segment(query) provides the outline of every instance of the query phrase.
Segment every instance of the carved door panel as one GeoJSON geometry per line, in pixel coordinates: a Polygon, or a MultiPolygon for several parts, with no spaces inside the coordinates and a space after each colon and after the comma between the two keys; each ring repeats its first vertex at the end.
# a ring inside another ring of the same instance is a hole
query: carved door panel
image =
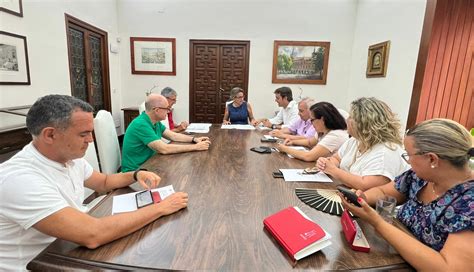
{"type": "Polygon", "coordinates": [[[225,103],[229,98],[230,90],[234,87],[240,87],[244,89],[247,97],[248,79],[249,41],[227,41],[191,40],[190,45],[190,113],[189,121],[193,122],[212,123],[221,123],[224,115],[225,103]]]}
{"type": "Polygon", "coordinates": [[[101,108],[111,112],[108,65],[107,46],[107,33],[77,19],[66,14],[66,24],[68,33],[68,44],[71,90],[71,95],[85,101],[92,105],[96,114],[101,108]]]}

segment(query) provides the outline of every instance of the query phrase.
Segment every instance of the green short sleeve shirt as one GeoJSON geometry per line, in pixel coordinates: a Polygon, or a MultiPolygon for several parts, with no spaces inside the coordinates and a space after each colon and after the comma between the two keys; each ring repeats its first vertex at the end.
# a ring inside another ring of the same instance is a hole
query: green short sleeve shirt
{"type": "Polygon", "coordinates": [[[162,134],[166,128],[160,121],[153,125],[147,113],[144,112],[133,120],[127,128],[124,138],[122,150],[122,172],[127,172],[136,170],[148,159],[156,153],[153,149],[149,148],[148,144],[154,141],[162,138],[162,134]]]}

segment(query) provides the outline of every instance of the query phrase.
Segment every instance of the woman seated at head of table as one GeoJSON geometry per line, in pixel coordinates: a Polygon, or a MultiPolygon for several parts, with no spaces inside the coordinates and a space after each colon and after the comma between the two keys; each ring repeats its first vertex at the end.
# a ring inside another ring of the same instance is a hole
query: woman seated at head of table
{"type": "Polygon", "coordinates": [[[401,145],[402,139],[400,129],[401,126],[399,121],[386,103],[375,98],[364,98],[355,99],[351,104],[350,114],[347,120],[348,132],[352,137],[341,146],[336,154],[328,158],[319,157],[316,164],[317,169],[327,174],[340,181],[347,186],[352,188],[364,190],[388,183],[400,174],[409,168],[407,164],[401,157],[403,150],[401,145]]]}
{"type": "Polygon", "coordinates": [[[249,124],[249,120],[252,125],[256,125],[256,121],[253,116],[253,112],[252,108],[250,104],[244,100],[244,92],[242,88],[238,87],[234,87],[230,92],[230,96],[231,102],[226,104],[223,122],[224,125],[231,124],[249,124]]]}
{"type": "Polygon", "coordinates": [[[431,119],[418,124],[408,131],[404,140],[406,152],[402,156],[413,167],[399,176],[388,184],[373,188],[365,192],[357,191],[360,208],[343,200],[344,206],[354,214],[367,221],[398,251],[401,256],[417,270],[426,271],[474,271],[474,252],[472,248],[474,241],[474,173],[469,167],[469,159],[474,156],[471,137],[466,129],[454,121],[445,119],[431,119]],[[403,204],[398,212],[397,217],[401,223],[407,227],[414,237],[384,221],[378,213],[368,205],[374,205],[376,200],[388,195],[396,198],[398,205],[403,204]]]}
{"type": "Polygon", "coordinates": [[[277,148],[280,152],[284,152],[298,159],[305,161],[315,161],[320,157],[324,157],[329,156],[338,150],[341,145],[349,138],[347,131],[346,121],[335,107],[331,103],[325,102],[319,102],[310,107],[311,122],[317,133],[316,137],[293,140],[288,139],[282,144],[278,144],[277,148]],[[289,147],[292,145],[312,147],[311,151],[299,150],[289,147]]]}

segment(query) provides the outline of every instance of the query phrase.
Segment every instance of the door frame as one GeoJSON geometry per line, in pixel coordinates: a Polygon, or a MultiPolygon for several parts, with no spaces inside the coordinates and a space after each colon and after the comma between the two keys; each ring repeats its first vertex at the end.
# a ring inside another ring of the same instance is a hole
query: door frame
{"type": "MultiPolygon", "coordinates": [[[[73,85],[73,81],[71,77],[71,73],[72,61],[70,57],[71,53],[69,33],[69,28],[75,28],[85,32],[86,33],[92,33],[95,37],[99,36],[103,42],[101,47],[102,53],[101,59],[102,69],[103,74],[102,77],[103,92],[104,104],[104,109],[110,112],[112,111],[111,105],[110,82],[109,64],[108,51],[108,33],[105,31],[81,20],[66,13],[65,14],[66,38],[68,53],[69,74],[70,78],[71,95],[72,95],[73,85]]],[[[91,99],[91,78],[87,76],[87,87],[88,99],[91,99]]],[[[84,48],[86,59],[89,54],[89,43],[85,38],[85,46],[84,48]]],[[[92,67],[91,69],[90,63],[86,61],[86,66],[87,74],[90,74],[92,67]]]]}
{"type": "MultiPolygon", "coordinates": [[[[249,70],[250,64],[249,66],[250,52],[250,40],[221,40],[199,39],[190,39],[189,48],[189,73],[190,71],[189,78],[189,119],[191,123],[194,119],[192,109],[194,104],[194,100],[193,89],[194,83],[192,80],[194,77],[193,66],[194,68],[194,51],[193,49],[195,44],[204,44],[225,45],[242,45],[246,46],[248,54],[246,54],[247,73],[245,74],[244,83],[243,90],[244,88],[244,94],[248,99],[248,80],[250,71],[249,70]]],[[[219,79],[221,74],[218,74],[219,79]]],[[[220,67],[220,62],[218,64],[220,67]]]]}

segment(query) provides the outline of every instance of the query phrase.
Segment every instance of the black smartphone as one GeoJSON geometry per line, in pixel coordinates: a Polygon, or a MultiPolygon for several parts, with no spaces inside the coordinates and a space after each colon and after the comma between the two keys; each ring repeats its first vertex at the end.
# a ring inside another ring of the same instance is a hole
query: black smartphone
{"type": "Polygon", "coordinates": [[[341,186],[337,186],[337,190],[341,192],[347,199],[350,202],[355,205],[359,207],[361,207],[361,205],[357,202],[358,197],[355,192],[354,192],[348,188],[341,186]]]}
{"type": "Polygon", "coordinates": [[[279,170],[274,172],[273,171],[272,176],[275,178],[284,178],[283,173],[279,170]]]}
{"type": "Polygon", "coordinates": [[[249,150],[260,153],[271,153],[271,148],[269,147],[263,146],[259,146],[261,147],[254,147],[249,150]]]}
{"type": "Polygon", "coordinates": [[[151,191],[147,190],[140,192],[135,195],[137,206],[137,208],[140,208],[153,204],[153,199],[151,191]]]}

